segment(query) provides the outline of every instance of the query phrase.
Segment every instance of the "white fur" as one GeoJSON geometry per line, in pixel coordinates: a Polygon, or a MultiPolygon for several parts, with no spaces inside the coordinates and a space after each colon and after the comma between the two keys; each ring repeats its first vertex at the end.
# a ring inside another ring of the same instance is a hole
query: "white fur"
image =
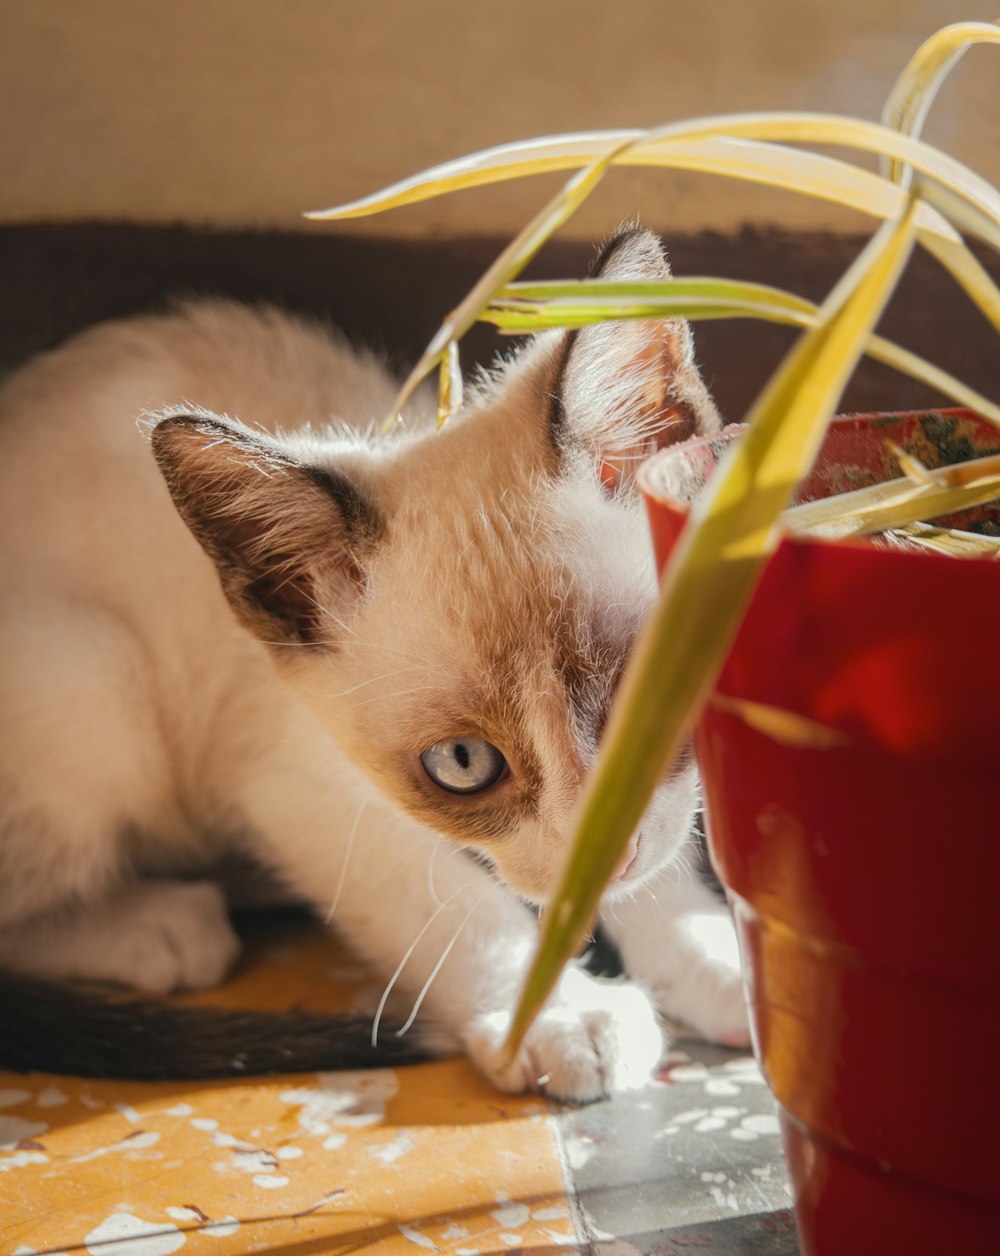
{"type": "MultiPolygon", "coordinates": [[[[418,750],[455,730],[439,709],[476,719],[475,694],[505,693],[523,717],[524,754],[541,776],[530,819],[483,849],[505,879],[528,897],[543,898],[558,871],[593,741],[572,728],[549,646],[563,621],[586,625],[593,614],[624,651],[655,588],[639,505],[609,498],[587,465],[562,478],[545,468],[552,455],[539,411],[557,341],[545,337],[439,437],[419,411],[390,441],[376,434],[395,386],[378,361],[279,314],[210,303],[94,329],[17,373],[0,393],[0,918],[0,963],[38,974],[107,977],[150,990],[213,984],[233,960],[236,945],[216,892],[204,884],[134,879],[198,873],[234,849],[257,861],[331,922],[387,978],[412,946],[398,985],[416,999],[447,949],[424,1005],[500,1086],[584,1099],[641,1082],[661,1054],[660,1032],[647,995],[634,986],[598,982],[572,968],[512,1067],[502,1067],[496,1046],[534,943],[536,922],[518,898],[456,846],[462,835],[434,822],[435,799],[408,800],[418,750]],[[178,516],[136,416],[188,401],[272,432],[285,425],[280,447],[309,462],[338,468],[373,495],[390,526],[360,595],[327,609],[334,646],[260,641],[236,621],[209,560],[178,516]]],[[[725,1040],[746,1034],[727,913],[698,885],[677,889],[675,865],[690,828],[695,783],[690,771],[663,786],[644,820],[638,857],[608,918],[629,968],[662,1008],[725,1040]],[[709,917],[722,943],[695,928],[694,916],[709,917]]],[[[519,748],[504,744],[513,771],[507,794],[517,800],[519,748]]]]}

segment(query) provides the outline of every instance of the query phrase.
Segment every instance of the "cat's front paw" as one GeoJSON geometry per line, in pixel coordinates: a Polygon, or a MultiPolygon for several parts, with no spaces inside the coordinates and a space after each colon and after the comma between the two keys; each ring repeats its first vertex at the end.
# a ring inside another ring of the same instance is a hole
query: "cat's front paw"
{"type": "Polygon", "coordinates": [[[664,971],[649,971],[643,974],[643,979],[660,1010],[669,1018],[681,1020],[704,1039],[733,1047],[744,1047],[750,1044],[748,1013],[744,994],[738,948],[734,928],[727,912],[690,917],[677,925],[683,936],[685,962],[674,962],[664,971]]]}
{"type": "Polygon", "coordinates": [[[140,885],[118,908],[111,953],[105,956],[106,977],[150,993],[163,993],[176,989],[200,989],[220,983],[238,956],[240,944],[230,924],[223,893],[211,882],[181,882],[161,881],[140,885]]]}
{"type": "Polygon", "coordinates": [[[610,1094],[640,1088],[648,1080],[663,1056],[664,1042],[657,1014],[646,993],[636,985],[598,980],[573,967],[565,972],[555,995],[531,1027],[513,1060],[505,1064],[502,1049],[511,1020],[510,1012],[485,1013],[478,1017],[465,1036],[466,1047],[473,1061],[499,1089],[510,1092],[537,1091],[560,1100],[588,1102],[610,1094]]]}

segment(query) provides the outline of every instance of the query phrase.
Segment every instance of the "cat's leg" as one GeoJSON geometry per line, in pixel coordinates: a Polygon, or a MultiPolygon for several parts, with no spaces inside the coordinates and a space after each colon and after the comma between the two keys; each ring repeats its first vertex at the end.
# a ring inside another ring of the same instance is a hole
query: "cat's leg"
{"type": "Polygon", "coordinates": [[[229,923],[223,893],[212,882],[140,881],[74,907],[50,910],[0,931],[0,965],[21,973],[48,978],[82,978],[115,982],[151,993],[213,986],[223,978],[238,954],[239,943],[229,923]]]}
{"type": "Polygon", "coordinates": [[[732,1046],[745,1046],[750,1039],[735,930],[727,907],[695,874],[682,867],[672,865],[662,869],[627,898],[606,902],[601,911],[602,923],[619,950],[626,973],[648,990],[661,1010],[667,1017],[685,1022],[705,1038],[732,1046]]]}
{"type": "Polygon", "coordinates": [[[394,810],[344,761],[324,735],[300,736],[272,724],[276,734],[272,747],[250,764],[235,790],[244,813],[258,837],[259,852],[388,981],[398,972],[397,987],[408,995],[411,1006],[426,995],[422,1015],[451,1032],[494,1084],[511,1092],[537,1088],[559,1098],[582,1100],[643,1084],[662,1055],[662,1038],[656,1013],[645,993],[631,984],[602,982],[571,966],[512,1062],[505,1062],[501,1049],[509,1017],[536,942],[536,922],[524,905],[463,850],[394,810]]]}
{"type": "Polygon", "coordinates": [[[8,610],[0,640],[0,966],[36,975],[108,979],[152,991],[219,981],[239,948],[218,889],[205,883],[135,881],[129,866],[130,836],[138,827],[153,835],[170,814],[173,784],[136,646],[120,624],[70,606],[26,603],[8,610]]]}

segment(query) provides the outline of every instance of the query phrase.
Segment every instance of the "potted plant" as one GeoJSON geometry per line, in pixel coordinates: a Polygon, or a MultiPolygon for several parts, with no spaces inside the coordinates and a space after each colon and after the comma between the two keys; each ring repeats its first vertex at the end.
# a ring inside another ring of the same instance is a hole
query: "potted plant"
{"type": "Polygon", "coordinates": [[[370,213],[457,188],[544,170],[581,167],[566,187],[525,229],[446,322],[411,375],[405,392],[440,365],[442,422],[460,394],[456,341],[478,317],[515,332],[619,318],[764,316],[805,328],[738,431],[672,448],[642,473],[664,585],[660,604],[638,643],[581,809],[576,843],[551,908],[513,1032],[523,1031],[583,933],[656,782],[692,724],[705,783],[710,849],[738,921],[756,1050],[779,1103],[803,1249],[806,1253],[993,1252],[1000,1232],[995,1143],[998,1091],[975,1065],[1000,1047],[1000,977],[990,930],[998,860],[992,848],[1000,767],[995,730],[1000,684],[990,633],[1000,601],[996,542],[966,533],[969,516],[954,513],[1000,496],[1000,412],[992,402],[872,333],[915,241],[931,251],[1000,330],[1000,292],[963,242],[959,229],[1000,248],[1000,192],[917,137],[944,74],[972,42],[1000,42],[997,25],[965,22],[941,30],[921,47],[892,90],[881,124],[827,115],[756,114],[679,123],[652,131],[565,136],[497,149],[438,168],[325,217],[370,213]],[[518,271],[615,162],[711,170],[840,200],[884,220],[869,244],[820,308],[772,288],[708,278],[652,283],[513,284],[518,271]],[[863,351],[919,376],[966,410],[829,423],[846,381],[863,351]],[[881,175],[788,144],[846,145],[881,155],[881,175]],[[857,538],[891,529],[895,544],[857,538]]]}

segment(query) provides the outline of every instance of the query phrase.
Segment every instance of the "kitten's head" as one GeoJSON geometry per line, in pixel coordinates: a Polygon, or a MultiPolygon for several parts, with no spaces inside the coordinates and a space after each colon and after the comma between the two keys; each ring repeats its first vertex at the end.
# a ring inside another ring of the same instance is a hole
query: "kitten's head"
{"type": "MultiPolygon", "coordinates": [[[[631,644],[655,596],[655,573],[634,474],[638,460],[666,443],[721,425],[694,365],[689,327],[679,319],[651,323],[626,322],[537,337],[490,379],[442,432],[405,433],[381,444],[290,437],[280,442],[215,417],[182,415],[164,418],[154,430],[154,450],[180,512],[215,563],[225,592],[241,622],[269,644],[285,675],[347,753],[396,805],[424,824],[486,854],[512,889],[539,901],[554,887],[580,797],[631,644]]],[[[694,769],[688,760],[668,772],[644,817],[616,888],[633,886],[671,857],[689,832],[695,796],[694,769]]],[[[669,273],[656,237],[632,229],[614,238],[602,253],[596,273],[607,279],[666,278],[669,273]]]]}

